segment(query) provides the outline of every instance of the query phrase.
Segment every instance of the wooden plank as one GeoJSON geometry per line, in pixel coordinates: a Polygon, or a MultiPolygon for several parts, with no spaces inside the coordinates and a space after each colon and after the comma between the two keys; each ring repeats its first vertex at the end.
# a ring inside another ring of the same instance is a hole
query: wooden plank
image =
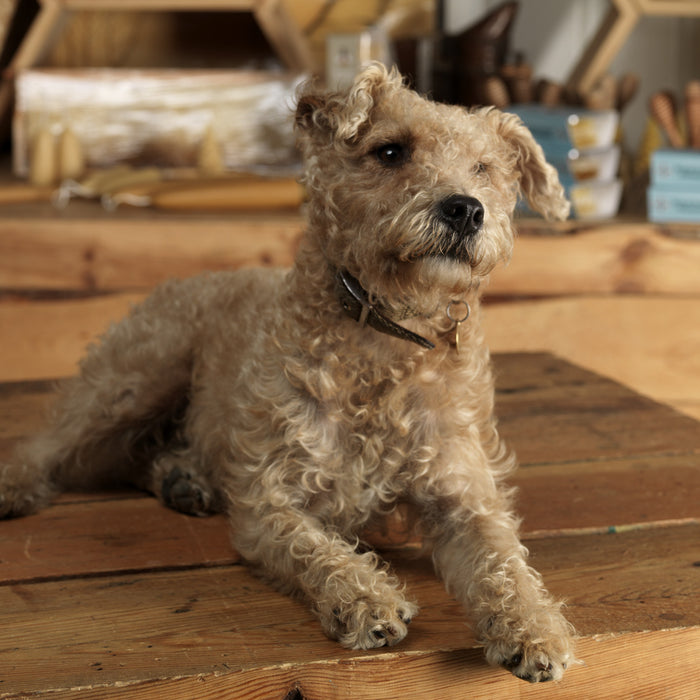
{"type": "Polygon", "coordinates": [[[627,457],[635,455],[699,453],[700,449],[700,426],[697,422],[618,383],[563,361],[559,358],[538,353],[494,354],[497,393],[496,410],[502,436],[513,445],[522,464],[567,462],[576,460],[627,457]]]}
{"type": "Polygon", "coordinates": [[[595,530],[603,531],[648,526],[684,520],[700,520],[700,454],[693,455],[641,457],[625,459],[550,464],[522,467],[508,481],[518,488],[515,510],[523,519],[521,530],[526,539],[549,533],[595,530]]]}
{"type": "Polygon", "coordinates": [[[290,69],[310,73],[318,70],[309,45],[306,38],[294,21],[295,16],[289,11],[284,0],[259,0],[254,3],[253,11],[256,19],[269,42],[279,56],[290,69]]]}
{"type": "Polygon", "coordinates": [[[686,408],[700,398],[700,303],[696,297],[683,298],[618,296],[614,297],[583,296],[563,299],[526,300],[509,303],[488,304],[483,317],[485,335],[493,352],[525,352],[546,350],[595,372],[614,378],[659,401],[686,408]]]}
{"type": "MultiPolygon", "coordinates": [[[[29,518],[6,521],[0,528],[0,583],[133,571],[220,565],[238,561],[239,557],[231,546],[225,517],[193,518],[176,513],[149,497],[129,491],[113,495],[63,496],[56,504],[29,518]]],[[[585,533],[646,527],[700,519],[700,457],[670,456],[564,464],[552,464],[520,468],[509,481],[518,487],[516,510],[523,520],[521,529],[524,539],[542,538],[546,534],[585,533]]],[[[407,541],[397,536],[397,525],[390,520],[387,533],[366,535],[370,542],[380,548],[407,541]]],[[[414,539],[408,539],[414,546],[420,544],[414,539]]]]}
{"type": "Polygon", "coordinates": [[[700,15],[700,4],[695,0],[638,0],[638,4],[643,14],[648,15],[678,16],[689,17],[700,15]]]}
{"type": "Polygon", "coordinates": [[[41,426],[53,393],[54,381],[34,381],[28,382],[0,383],[0,462],[9,458],[14,444],[20,439],[31,434],[41,426]]]}
{"type": "MultiPolygon", "coordinates": [[[[630,293],[689,295],[700,296],[700,238],[682,239],[664,235],[659,227],[645,222],[612,222],[583,226],[578,222],[572,232],[558,235],[533,235],[521,234],[516,242],[512,259],[506,267],[499,267],[492,275],[486,292],[491,295],[548,295],[630,293]]],[[[528,224],[524,223],[520,225],[526,232],[528,224]]]]}
{"type": "MultiPolygon", "coordinates": [[[[667,700],[694,700],[700,693],[700,676],[688,661],[700,654],[700,630],[694,628],[685,630],[669,630],[657,633],[639,633],[580,640],[579,647],[581,655],[586,660],[584,669],[573,668],[559,684],[546,686],[546,692],[539,686],[526,684],[504,672],[488,668],[483,664],[481,652],[474,650],[386,655],[347,661],[324,661],[302,665],[290,664],[274,669],[257,669],[226,675],[202,674],[115,687],[96,686],[80,687],[79,697],[89,700],[107,700],[124,697],[126,691],[132,700],[146,700],[164,696],[172,700],[190,700],[194,697],[204,700],[257,699],[278,700],[297,690],[305,700],[395,700],[400,697],[439,700],[447,698],[482,698],[490,700],[537,699],[545,695],[554,700],[581,698],[588,700],[627,700],[631,697],[657,698],[667,700]]],[[[53,691],[50,697],[59,700],[76,697],[76,690],[53,691]]]]}
{"type": "Polygon", "coordinates": [[[586,48],[567,81],[567,86],[578,94],[582,95],[589,92],[606,71],[613,60],[626,41],[641,16],[640,11],[635,0],[612,0],[612,4],[596,33],[586,48]]]}
{"type": "MultiPolygon", "coordinates": [[[[245,265],[290,265],[304,223],[301,215],[276,213],[221,216],[209,215],[169,215],[154,211],[138,212],[123,210],[111,215],[101,212],[95,203],[75,202],[60,216],[47,205],[3,207],[5,219],[0,238],[0,287],[19,288],[108,290],[152,286],[168,276],[186,276],[208,269],[230,268],[245,265]]],[[[522,230],[509,266],[496,269],[487,290],[489,295],[506,296],[618,293],[700,295],[700,238],[681,239],[663,234],[661,227],[645,222],[611,222],[592,225],[567,224],[558,235],[536,235],[533,223],[524,220],[517,225],[522,230]]]]}
{"type": "Polygon", "coordinates": [[[240,558],[230,545],[228,525],[224,517],[194,518],[176,512],[159,504],[154,498],[131,498],[96,502],[89,501],[55,505],[36,515],[4,522],[0,528],[0,584],[39,579],[59,578],[74,575],[96,575],[129,571],[211,566],[234,563],[240,558]]]}
{"type": "Polygon", "coordinates": [[[71,218],[47,220],[40,218],[12,218],[4,221],[0,241],[0,289],[108,290],[125,289],[148,289],[170,277],[187,277],[206,270],[233,269],[246,266],[286,266],[292,263],[302,226],[298,216],[281,214],[210,219],[205,223],[195,217],[157,217],[144,222],[143,217],[71,218]]]}
{"type": "MultiPolygon", "coordinates": [[[[304,604],[274,593],[240,566],[4,586],[0,586],[3,625],[0,629],[0,665],[4,670],[1,692],[10,696],[64,689],[90,688],[106,693],[108,686],[150,683],[151,698],[172,687],[165,679],[227,678],[226,690],[241,693],[241,681],[254,677],[258,697],[278,697],[279,670],[295,668],[295,678],[304,686],[306,665],[324,661],[325,683],[339,682],[344,676],[336,672],[365,659],[388,663],[398,676],[416,678],[421,672],[409,668],[414,655],[473,650],[474,641],[459,609],[432,574],[428,562],[394,556],[395,567],[422,608],[401,648],[368,652],[346,651],[324,637],[304,604]]],[[[627,640],[624,647],[636,673],[648,680],[658,676],[659,666],[654,662],[654,674],[644,674],[650,648],[670,639],[668,629],[683,627],[692,632],[680,641],[686,649],[697,649],[700,612],[697,603],[697,543],[700,530],[698,525],[622,534],[554,538],[529,542],[533,564],[540,569],[553,593],[569,598],[567,613],[581,635],[591,640],[601,635],[644,633],[640,649],[627,640]]],[[[470,654],[460,682],[469,683],[482,661],[470,654]]],[[[563,683],[591,681],[586,668],[572,668],[563,683]]],[[[505,682],[507,674],[482,667],[484,683],[505,682]]],[[[602,677],[612,679],[620,670],[608,665],[602,677]]],[[[612,659],[603,655],[596,662],[609,663],[612,659]]],[[[672,682],[664,666],[665,682],[672,682]]]]}
{"type": "MultiPolygon", "coordinates": [[[[694,299],[643,297],[582,297],[575,298],[488,304],[483,317],[488,342],[494,352],[533,351],[548,350],[599,373],[605,374],[633,387],[638,391],[700,418],[700,383],[700,304],[694,299]]],[[[87,344],[106,329],[108,323],[125,316],[131,304],[143,298],[144,294],[129,293],[89,298],[60,300],[0,298],[0,338],[11,337],[13,342],[0,344],[0,381],[52,378],[74,374],[87,344]]]]}
{"type": "MultiPolygon", "coordinates": [[[[494,354],[497,395],[497,412],[502,436],[514,447],[522,464],[551,463],[660,454],[697,454],[700,450],[700,426],[697,422],[614,381],[594,374],[554,356],[539,353],[494,354]]],[[[20,392],[12,391],[12,384],[0,390],[0,435],[0,456],[9,454],[10,444],[38,424],[38,414],[50,399],[50,383],[43,382],[36,385],[22,383],[20,392]],[[28,421],[26,432],[22,429],[23,420],[28,421]]]]}
{"type": "MultiPolygon", "coordinates": [[[[622,386],[548,355],[516,355],[495,356],[498,380],[498,409],[502,416],[502,432],[525,464],[510,480],[520,488],[517,511],[524,519],[524,535],[575,529],[584,531],[698,518],[700,498],[700,437],[697,423],[622,386]],[[575,454],[581,461],[570,461],[575,454]]],[[[0,532],[0,542],[6,550],[7,565],[0,578],[68,576],[74,570],[90,573],[131,569],[221,563],[234,557],[225,534],[226,524],[218,519],[199,521],[172,513],[147,498],[131,504],[120,496],[116,503],[102,502],[97,521],[91,508],[78,501],[52,508],[28,520],[11,521],[0,532]],[[205,541],[213,543],[204,560],[199,542],[205,541]],[[113,553],[131,548],[131,556],[122,560],[113,553]],[[86,540],[75,553],[71,542],[86,540]],[[175,553],[167,545],[169,537],[175,544],[175,553]]],[[[0,384],[0,459],[8,459],[15,440],[32,431],[51,396],[49,382],[0,384]]]]}
{"type": "Polygon", "coordinates": [[[30,301],[26,299],[0,298],[0,338],[9,338],[13,342],[3,342],[0,351],[0,381],[28,379],[46,379],[69,376],[77,372],[78,362],[85,352],[87,345],[105,331],[111,322],[117,321],[127,314],[131,305],[143,299],[145,293],[126,293],[80,299],[30,301]]]}

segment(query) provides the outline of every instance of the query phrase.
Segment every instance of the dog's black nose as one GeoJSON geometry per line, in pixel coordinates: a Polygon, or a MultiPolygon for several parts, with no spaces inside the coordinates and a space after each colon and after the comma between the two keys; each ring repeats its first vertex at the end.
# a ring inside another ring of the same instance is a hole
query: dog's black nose
{"type": "Polygon", "coordinates": [[[451,195],[442,201],[439,206],[440,215],[443,220],[448,224],[458,233],[468,236],[476,233],[482,228],[484,217],[484,210],[482,204],[476,199],[472,197],[461,195],[451,195]]]}

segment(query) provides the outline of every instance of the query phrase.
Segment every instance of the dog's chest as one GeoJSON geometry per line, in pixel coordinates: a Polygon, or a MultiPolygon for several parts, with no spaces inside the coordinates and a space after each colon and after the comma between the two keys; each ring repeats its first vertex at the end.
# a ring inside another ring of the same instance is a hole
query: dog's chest
{"type": "Polygon", "coordinates": [[[343,460],[343,472],[352,474],[371,487],[376,481],[389,487],[392,482],[401,490],[399,475],[407,471],[415,460],[423,460],[440,440],[441,426],[440,394],[444,406],[445,396],[438,386],[411,380],[402,381],[396,377],[380,379],[376,376],[372,383],[361,376],[355,384],[346,386],[324,403],[324,419],[331,424],[335,451],[343,460]]]}

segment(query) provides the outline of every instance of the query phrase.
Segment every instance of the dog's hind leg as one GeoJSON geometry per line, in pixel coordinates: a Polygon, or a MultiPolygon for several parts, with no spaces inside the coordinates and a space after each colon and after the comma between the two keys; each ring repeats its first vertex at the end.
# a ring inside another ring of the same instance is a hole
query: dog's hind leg
{"type": "Polygon", "coordinates": [[[204,516],[224,511],[224,503],[217,485],[212,480],[206,470],[201,468],[200,457],[196,452],[184,445],[170,445],[165,451],[156,455],[152,461],[151,469],[142,472],[134,481],[135,485],[154,494],[168,507],[189,515],[204,516]]]}
{"type": "Polygon", "coordinates": [[[133,482],[134,473],[164,449],[175,425],[185,413],[192,369],[192,349],[197,327],[188,297],[195,296],[184,285],[170,284],[158,290],[124,320],[110,328],[99,344],[91,347],[81,366],[79,375],[64,383],[47,427],[36,436],[19,445],[11,462],[0,466],[0,518],[22,515],[42,507],[60,490],[133,482]]]}

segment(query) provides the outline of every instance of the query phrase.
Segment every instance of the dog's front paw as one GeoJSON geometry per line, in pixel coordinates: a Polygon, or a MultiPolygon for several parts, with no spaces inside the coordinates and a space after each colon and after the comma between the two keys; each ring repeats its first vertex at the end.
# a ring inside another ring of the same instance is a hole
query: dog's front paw
{"type": "Polygon", "coordinates": [[[574,660],[573,651],[573,629],[559,612],[549,614],[548,624],[530,622],[529,628],[510,624],[499,634],[494,634],[499,624],[493,620],[485,645],[486,660],[491,664],[504,667],[517,677],[532,683],[561,680],[568,665],[574,660]]]}
{"type": "Polygon", "coordinates": [[[329,633],[345,647],[353,649],[368,649],[395,645],[407,635],[409,624],[418,611],[417,606],[404,600],[393,603],[385,603],[362,601],[343,611],[337,609],[333,611],[329,633]]]}

